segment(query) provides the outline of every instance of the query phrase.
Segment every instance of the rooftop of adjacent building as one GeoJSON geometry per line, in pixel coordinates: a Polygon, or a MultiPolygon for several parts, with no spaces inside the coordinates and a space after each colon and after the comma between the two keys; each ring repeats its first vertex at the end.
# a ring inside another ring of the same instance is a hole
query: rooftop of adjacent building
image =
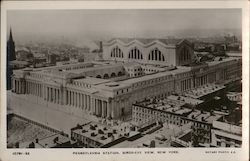
{"type": "Polygon", "coordinates": [[[187,91],[184,94],[185,96],[195,98],[199,98],[204,96],[215,92],[225,88],[225,86],[224,85],[214,84],[206,84],[208,85],[204,85],[200,87],[187,91]]]}
{"type": "Polygon", "coordinates": [[[102,124],[91,122],[84,124],[74,128],[71,130],[75,133],[84,136],[102,144],[103,145],[105,145],[123,137],[126,136],[128,137],[131,136],[138,134],[138,132],[132,131],[120,131],[110,126],[106,126],[105,124],[102,124]]]}
{"type": "Polygon", "coordinates": [[[34,140],[33,142],[29,141],[21,143],[20,146],[22,148],[30,147],[28,146],[33,143],[35,149],[36,148],[50,148],[55,147],[59,145],[64,144],[68,142],[71,142],[71,140],[67,137],[57,133],[58,134],[54,134],[49,136],[45,138],[34,140]]]}
{"type": "Polygon", "coordinates": [[[212,124],[213,121],[216,120],[220,119],[222,116],[222,115],[217,113],[211,112],[202,111],[197,109],[193,109],[186,107],[182,106],[187,103],[188,104],[199,105],[197,104],[203,103],[203,101],[191,98],[180,96],[170,96],[166,98],[158,100],[146,100],[137,104],[141,107],[145,107],[150,109],[154,109],[170,113],[182,116],[192,120],[209,123],[212,124]],[[147,101],[146,103],[144,102],[147,101]]]}
{"type": "Polygon", "coordinates": [[[213,121],[213,128],[224,131],[229,133],[238,135],[242,135],[242,127],[240,126],[225,122],[223,122],[219,120],[215,121],[213,121]]]}
{"type": "Polygon", "coordinates": [[[69,142],[70,140],[69,138],[60,134],[56,134],[51,136],[50,136],[46,138],[39,140],[38,139],[38,143],[44,147],[55,147],[55,146],[69,142]]]}

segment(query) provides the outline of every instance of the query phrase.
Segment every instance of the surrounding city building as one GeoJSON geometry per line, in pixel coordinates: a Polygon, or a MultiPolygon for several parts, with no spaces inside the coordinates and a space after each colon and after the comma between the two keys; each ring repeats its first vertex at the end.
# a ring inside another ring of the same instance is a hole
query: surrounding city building
{"type": "MultiPolygon", "coordinates": [[[[136,126],[141,127],[149,126],[157,121],[164,123],[167,123],[170,127],[171,125],[178,126],[182,126],[191,123],[194,134],[197,134],[197,141],[200,143],[211,143],[211,130],[213,121],[221,118],[223,116],[210,112],[202,111],[185,107],[182,105],[183,100],[181,97],[180,100],[166,99],[157,102],[153,101],[143,101],[142,103],[134,104],[133,109],[132,119],[136,126]]],[[[199,103],[199,100],[192,99],[192,103],[193,102],[199,103]]]]}
{"type": "Polygon", "coordinates": [[[237,125],[234,125],[229,123],[218,121],[214,121],[213,124],[213,128],[211,132],[212,136],[212,140],[211,145],[215,147],[241,147],[242,143],[242,127],[237,125]]]}
{"type": "Polygon", "coordinates": [[[137,138],[140,134],[139,132],[131,131],[127,128],[120,130],[115,129],[109,126],[106,126],[102,124],[92,123],[94,122],[90,122],[83,125],[78,125],[78,126],[71,129],[71,137],[75,140],[76,140],[81,144],[78,146],[81,146],[89,148],[100,148],[98,147],[106,148],[114,146],[114,145],[124,141],[128,139],[130,140],[134,138],[137,138]]]}

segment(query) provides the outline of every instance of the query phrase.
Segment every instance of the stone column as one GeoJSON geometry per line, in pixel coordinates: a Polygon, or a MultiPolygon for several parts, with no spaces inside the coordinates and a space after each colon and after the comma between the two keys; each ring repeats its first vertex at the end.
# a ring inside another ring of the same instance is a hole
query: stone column
{"type": "Polygon", "coordinates": [[[49,88],[49,99],[51,103],[53,99],[52,91],[52,88],[50,86],[49,88]]]}
{"type": "Polygon", "coordinates": [[[47,87],[47,101],[51,102],[50,101],[50,96],[51,98],[50,93],[50,89],[51,88],[47,87]]]}
{"type": "Polygon", "coordinates": [[[52,88],[50,86],[49,90],[50,89],[49,93],[50,91],[50,102],[52,102],[53,98],[52,88]]]}
{"type": "Polygon", "coordinates": [[[23,86],[22,85],[22,81],[20,79],[20,94],[22,94],[22,90],[23,86]]]}
{"type": "Polygon", "coordinates": [[[16,79],[16,93],[18,93],[18,81],[16,79]]]}
{"type": "Polygon", "coordinates": [[[77,107],[78,104],[77,93],[76,91],[74,96],[75,98],[75,106],[77,107]]]}
{"type": "MultiPolygon", "coordinates": [[[[25,94],[28,94],[28,83],[29,82],[25,81],[25,94]]],[[[13,90],[14,88],[15,82],[13,82],[13,90]]]]}
{"type": "Polygon", "coordinates": [[[15,79],[12,77],[11,81],[12,85],[12,91],[15,92],[15,79]]]}
{"type": "Polygon", "coordinates": [[[82,109],[86,110],[87,109],[86,106],[86,101],[85,94],[82,94],[82,109]]]}
{"type": "Polygon", "coordinates": [[[79,106],[82,110],[82,93],[79,93],[79,106]]]}
{"type": "Polygon", "coordinates": [[[104,116],[106,119],[108,115],[107,114],[107,102],[105,101],[103,101],[104,112],[104,116]]]}
{"type": "MultiPolygon", "coordinates": [[[[95,99],[93,98],[91,98],[91,108],[92,114],[95,114],[95,99]]],[[[89,103],[90,103],[90,102],[89,101],[89,103]]]]}
{"type": "Polygon", "coordinates": [[[56,103],[57,103],[57,89],[55,87],[53,90],[54,94],[54,98],[53,102],[56,103]]]}
{"type": "Polygon", "coordinates": [[[74,100],[73,91],[69,92],[71,93],[71,106],[74,106],[74,102],[73,104],[74,100]]]}
{"type": "Polygon", "coordinates": [[[87,95],[85,94],[83,94],[83,105],[85,110],[88,110],[87,97],[87,95]]]}
{"type": "Polygon", "coordinates": [[[111,105],[108,99],[107,104],[107,118],[111,117],[111,105]]]}
{"type": "Polygon", "coordinates": [[[67,105],[71,105],[71,93],[68,89],[67,91],[67,96],[68,100],[67,101],[67,105]]]}
{"type": "MultiPolygon", "coordinates": [[[[26,80],[26,88],[25,93],[28,94],[28,82],[26,80]]],[[[14,89],[14,88],[13,87],[13,89],[14,89]]]]}
{"type": "Polygon", "coordinates": [[[40,84],[37,84],[38,94],[39,98],[40,96],[40,84]]]}
{"type": "Polygon", "coordinates": [[[21,81],[19,80],[18,82],[19,86],[18,84],[19,88],[19,95],[21,92],[21,81]]]}
{"type": "Polygon", "coordinates": [[[31,82],[28,82],[28,93],[31,94],[31,82]]]}
{"type": "Polygon", "coordinates": [[[68,103],[70,106],[71,104],[71,91],[68,91],[68,100],[69,98],[68,103]]]}
{"type": "Polygon", "coordinates": [[[36,82],[35,84],[36,96],[38,96],[38,84],[36,82]]]}
{"type": "Polygon", "coordinates": [[[43,85],[41,83],[40,86],[41,97],[43,97],[43,85]]]}
{"type": "Polygon", "coordinates": [[[74,92],[70,91],[70,105],[73,106],[73,93],[74,92]]]}
{"type": "Polygon", "coordinates": [[[114,99],[111,103],[111,116],[113,120],[115,116],[114,107],[115,109],[114,99]]]}
{"type": "Polygon", "coordinates": [[[59,104],[59,103],[60,99],[59,101],[60,97],[59,89],[56,89],[57,95],[57,99],[56,103],[59,104]]]}
{"type": "Polygon", "coordinates": [[[104,104],[104,101],[102,99],[100,103],[101,103],[101,115],[104,119],[105,115],[104,104]]]}
{"type": "Polygon", "coordinates": [[[46,100],[47,95],[46,94],[46,90],[45,85],[42,85],[43,91],[43,99],[46,100]]]}
{"type": "Polygon", "coordinates": [[[31,94],[34,95],[35,95],[35,89],[34,84],[35,83],[31,82],[31,94]]]}
{"type": "Polygon", "coordinates": [[[87,106],[90,112],[91,108],[91,96],[89,95],[87,95],[87,106]]]}
{"type": "Polygon", "coordinates": [[[69,91],[64,88],[63,93],[62,91],[63,94],[62,101],[64,105],[68,105],[69,103],[69,91]]]}
{"type": "Polygon", "coordinates": [[[77,99],[76,97],[77,101],[77,107],[79,107],[80,102],[79,97],[79,93],[77,91],[76,95],[77,99]]]}
{"type": "Polygon", "coordinates": [[[99,115],[98,102],[96,98],[95,100],[95,112],[97,116],[99,115]]]}
{"type": "Polygon", "coordinates": [[[58,95],[58,99],[57,104],[60,104],[60,89],[57,89],[58,95]]]}
{"type": "Polygon", "coordinates": [[[89,104],[90,104],[89,100],[89,96],[86,94],[84,94],[84,99],[85,103],[84,101],[85,109],[89,111],[90,111],[90,109],[89,106],[90,108],[89,104]]]}
{"type": "Polygon", "coordinates": [[[56,88],[53,89],[54,95],[53,93],[54,97],[54,103],[56,103],[57,99],[57,93],[56,88]]]}
{"type": "Polygon", "coordinates": [[[53,100],[53,91],[51,90],[53,90],[50,86],[50,102],[54,101],[53,100]]]}
{"type": "Polygon", "coordinates": [[[51,97],[50,93],[50,89],[51,88],[47,87],[47,101],[50,102],[50,97],[51,97]]]}
{"type": "Polygon", "coordinates": [[[80,109],[81,105],[81,93],[78,93],[78,106],[80,109]]]}
{"type": "Polygon", "coordinates": [[[77,106],[77,94],[78,93],[74,92],[74,104],[76,108],[77,106]]]}
{"type": "Polygon", "coordinates": [[[58,93],[56,88],[55,87],[54,92],[55,98],[54,103],[57,103],[58,99],[58,93]]]}
{"type": "Polygon", "coordinates": [[[35,84],[36,88],[36,96],[38,96],[38,84],[37,83],[35,84]]]}
{"type": "Polygon", "coordinates": [[[72,91],[72,105],[75,106],[75,92],[72,91]]]}
{"type": "Polygon", "coordinates": [[[79,105],[81,109],[83,108],[82,105],[82,93],[79,93],[79,105]]]}
{"type": "Polygon", "coordinates": [[[19,93],[18,80],[17,81],[17,93],[19,93]]]}
{"type": "Polygon", "coordinates": [[[85,102],[86,104],[85,96],[84,92],[82,95],[82,109],[86,109],[85,102]]]}
{"type": "Polygon", "coordinates": [[[74,107],[75,105],[76,107],[76,94],[77,93],[73,92],[73,103],[72,101],[74,107]]]}

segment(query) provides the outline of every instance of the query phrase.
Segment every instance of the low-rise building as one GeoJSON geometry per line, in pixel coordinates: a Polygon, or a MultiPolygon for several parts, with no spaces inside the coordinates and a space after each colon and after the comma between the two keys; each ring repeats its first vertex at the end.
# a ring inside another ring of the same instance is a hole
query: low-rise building
{"type": "Polygon", "coordinates": [[[156,122],[157,121],[168,124],[169,125],[182,126],[191,123],[194,137],[199,143],[210,143],[211,141],[211,132],[212,124],[214,120],[217,120],[223,116],[212,112],[201,111],[196,109],[187,108],[182,106],[184,104],[168,104],[170,103],[165,104],[163,99],[163,101],[162,101],[147,103],[144,102],[136,104],[133,104],[132,113],[132,119],[134,124],[139,127],[145,127],[156,122]]]}
{"type": "Polygon", "coordinates": [[[58,133],[49,136],[45,138],[40,139],[36,139],[32,142],[25,142],[21,144],[20,143],[20,148],[71,148],[72,146],[72,141],[67,137],[58,133]]]}
{"type": "Polygon", "coordinates": [[[215,147],[241,147],[242,143],[242,127],[228,123],[219,121],[213,121],[213,125],[211,133],[212,135],[212,140],[211,145],[215,147]]]}
{"type": "Polygon", "coordinates": [[[239,102],[243,101],[242,100],[242,93],[238,92],[228,92],[227,96],[229,100],[239,102]]]}
{"type": "Polygon", "coordinates": [[[93,123],[94,122],[89,122],[87,123],[82,125],[78,125],[78,126],[71,129],[71,138],[79,142],[79,146],[91,148],[96,148],[105,147],[105,148],[114,146],[114,145],[124,141],[130,138],[136,137],[139,133],[140,132],[126,130],[122,131],[103,124],[93,123]]]}

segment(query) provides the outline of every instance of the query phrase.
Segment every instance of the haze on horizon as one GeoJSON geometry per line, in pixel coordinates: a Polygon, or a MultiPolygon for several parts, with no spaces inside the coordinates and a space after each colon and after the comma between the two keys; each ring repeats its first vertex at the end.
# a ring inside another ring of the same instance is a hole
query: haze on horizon
{"type": "Polygon", "coordinates": [[[241,36],[241,9],[157,9],[147,9],[134,10],[130,9],[116,10],[89,10],[85,9],[83,10],[13,10],[7,12],[7,25],[8,31],[11,25],[14,39],[18,42],[33,41],[39,40],[40,41],[56,40],[61,41],[67,41],[81,44],[82,42],[90,40],[104,40],[116,37],[128,37],[133,38],[140,37],[161,38],[169,36],[182,37],[206,37],[231,33],[237,36],[241,36]]]}

